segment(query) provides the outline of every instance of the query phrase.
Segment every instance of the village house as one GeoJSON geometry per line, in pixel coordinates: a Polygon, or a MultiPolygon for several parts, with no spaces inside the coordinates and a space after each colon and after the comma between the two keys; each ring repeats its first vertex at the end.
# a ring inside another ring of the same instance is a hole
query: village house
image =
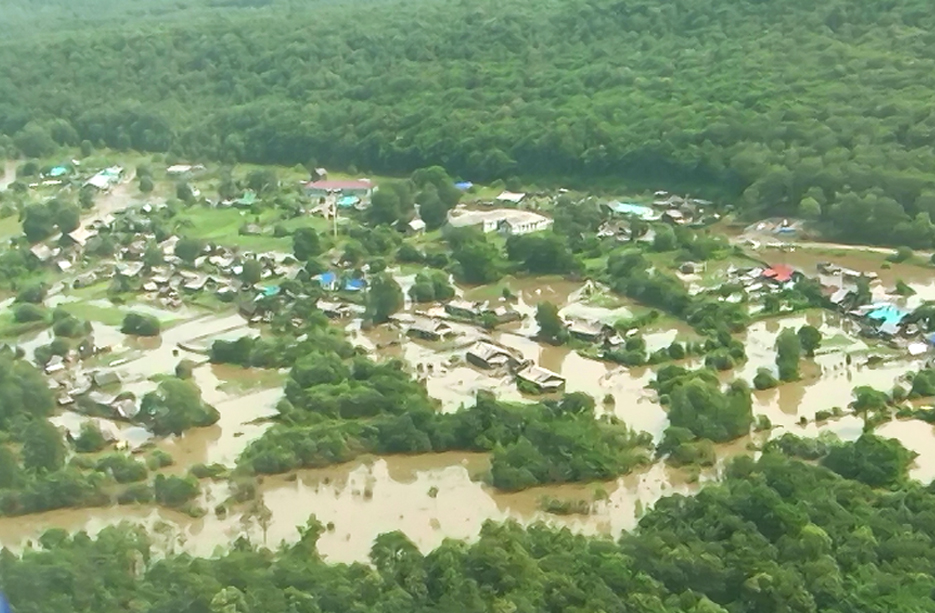
{"type": "Polygon", "coordinates": [[[553,372],[534,364],[517,373],[516,377],[519,384],[527,389],[534,390],[538,393],[552,393],[564,390],[565,384],[565,379],[561,376],[553,372]]]}
{"type": "Polygon", "coordinates": [[[592,343],[602,343],[615,333],[613,328],[607,325],[594,321],[587,321],[575,319],[568,322],[568,331],[571,336],[581,341],[592,343]]]}
{"type": "Polygon", "coordinates": [[[522,315],[511,307],[507,305],[503,305],[492,307],[488,304],[483,305],[480,309],[480,314],[482,318],[493,318],[498,325],[522,319],[522,315]]]}
{"type": "Polygon", "coordinates": [[[365,179],[359,180],[320,180],[307,183],[305,187],[306,194],[311,198],[322,198],[331,195],[340,195],[346,197],[369,198],[374,191],[374,187],[370,180],[365,179]]]}
{"type": "Polygon", "coordinates": [[[460,299],[453,299],[444,305],[444,309],[450,316],[459,318],[472,319],[479,315],[479,304],[460,299]]]}
{"type": "Polygon", "coordinates": [[[522,362],[511,351],[505,348],[498,346],[486,341],[479,341],[466,352],[466,361],[482,369],[508,368],[512,369],[517,367],[522,362]]]}
{"type": "Polygon", "coordinates": [[[430,341],[437,341],[450,338],[454,336],[454,332],[450,325],[444,322],[436,320],[419,318],[412,323],[407,330],[407,335],[430,341]]]}

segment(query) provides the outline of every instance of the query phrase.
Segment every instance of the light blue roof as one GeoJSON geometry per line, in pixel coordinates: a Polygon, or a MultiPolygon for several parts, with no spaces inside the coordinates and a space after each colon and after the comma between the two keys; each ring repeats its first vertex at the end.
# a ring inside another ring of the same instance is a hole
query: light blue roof
{"type": "Polygon", "coordinates": [[[473,187],[473,183],[469,181],[463,181],[461,182],[457,182],[454,184],[456,188],[462,191],[467,191],[473,187]]]}
{"type": "Polygon", "coordinates": [[[343,208],[349,208],[354,206],[361,201],[357,196],[344,196],[337,201],[337,206],[343,208]]]}
{"type": "Polygon", "coordinates": [[[898,325],[909,313],[891,304],[874,305],[874,309],[867,314],[868,318],[881,322],[881,325],[898,325]]]}
{"type": "Polygon", "coordinates": [[[265,286],[261,289],[264,296],[269,297],[277,295],[280,291],[280,286],[265,286]]]}
{"type": "Polygon", "coordinates": [[[49,172],[49,176],[54,178],[62,176],[67,173],[67,168],[63,166],[57,166],[52,168],[49,172]]]}
{"type": "Polygon", "coordinates": [[[633,215],[645,219],[651,219],[656,217],[655,211],[650,207],[634,203],[614,201],[606,204],[615,213],[626,215],[633,215]]]}

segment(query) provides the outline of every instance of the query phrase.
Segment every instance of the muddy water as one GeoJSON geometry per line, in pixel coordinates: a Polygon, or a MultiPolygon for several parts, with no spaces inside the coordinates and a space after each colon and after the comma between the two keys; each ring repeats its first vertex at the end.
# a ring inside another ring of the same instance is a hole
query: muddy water
{"type": "Polygon", "coordinates": [[[910,470],[910,476],[924,483],[928,483],[935,479],[935,428],[930,424],[916,420],[897,420],[885,424],[877,428],[875,433],[879,436],[898,439],[905,447],[919,454],[910,470]]]}
{"type": "MultiPolygon", "coordinates": [[[[392,530],[403,530],[424,552],[439,545],[444,538],[474,539],[484,521],[514,518],[525,523],[539,521],[568,526],[581,533],[616,535],[622,530],[632,528],[640,516],[662,495],[695,492],[697,485],[686,483],[680,471],[657,465],[617,480],[601,484],[538,488],[515,494],[497,494],[470,477],[487,469],[487,459],[481,454],[450,454],[432,456],[381,458],[369,463],[355,463],[330,469],[302,471],[293,479],[281,477],[267,479],[262,488],[262,501],[273,513],[265,540],[272,546],[283,540],[294,541],[298,536],[296,528],[314,513],[323,524],[333,524],[333,529],[324,533],[318,547],[332,562],[365,561],[375,535],[392,530]],[[560,517],[540,512],[539,499],[545,495],[560,499],[594,501],[591,515],[560,517]],[[600,500],[595,501],[597,489],[604,490],[600,500]]],[[[156,540],[161,546],[208,556],[243,533],[262,543],[263,533],[257,522],[236,513],[222,520],[211,514],[195,520],[174,512],[141,507],[123,507],[107,509],[58,511],[19,518],[0,518],[0,543],[12,548],[38,536],[47,527],[94,531],[124,519],[153,527],[162,522],[171,524],[156,540]]],[[[209,485],[203,504],[211,509],[228,495],[224,484],[209,485]]]]}
{"type": "Polygon", "coordinates": [[[817,411],[836,407],[846,408],[852,400],[852,389],[865,385],[889,392],[905,373],[921,367],[925,359],[890,359],[878,366],[867,366],[866,359],[875,352],[856,336],[852,323],[834,313],[817,312],[756,322],[749,328],[744,337],[748,361],[734,372],[724,376],[728,379],[738,377],[750,383],[759,368],[768,368],[775,373],[775,339],[783,328],[798,328],[807,323],[818,327],[824,336],[823,345],[814,360],[803,360],[800,370],[802,377],[800,381],[782,384],[776,389],[754,392],[754,413],[767,415],[775,425],[791,427],[802,417],[812,421],[817,411]],[[852,353],[852,365],[846,365],[846,353],[852,353]]]}
{"type": "Polygon", "coordinates": [[[239,456],[250,442],[260,437],[271,424],[268,418],[276,415],[276,404],[282,396],[281,386],[255,389],[245,392],[230,388],[226,383],[235,380],[241,385],[252,379],[262,384],[264,373],[256,369],[246,369],[236,366],[204,364],[193,371],[193,379],[201,390],[203,399],[217,409],[220,415],[219,422],[209,427],[189,430],[179,437],[169,437],[158,441],[157,447],[170,454],[175,462],[168,472],[184,473],[191,465],[202,463],[208,464],[217,463],[233,466],[239,456]]]}

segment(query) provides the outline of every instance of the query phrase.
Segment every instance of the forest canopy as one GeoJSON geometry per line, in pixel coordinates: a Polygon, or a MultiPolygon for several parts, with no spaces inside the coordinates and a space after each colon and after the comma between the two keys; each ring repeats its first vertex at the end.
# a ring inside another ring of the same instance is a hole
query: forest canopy
{"type": "Polygon", "coordinates": [[[409,3],[373,2],[361,11],[357,2],[278,4],[264,9],[229,10],[232,3],[186,4],[185,20],[149,20],[145,2],[114,30],[104,18],[98,27],[7,38],[0,45],[0,128],[10,148],[46,152],[48,143],[75,145],[82,141],[118,148],[173,152],[179,156],[287,164],[315,161],[331,166],[402,174],[423,166],[444,165],[452,174],[480,181],[517,175],[581,183],[604,179],[639,186],[688,190],[718,196],[754,215],[804,215],[843,239],[931,247],[935,236],[930,216],[935,215],[935,119],[928,97],[935,83],[932,11],[925,0],[831,2],[706,0],[604,0],[483,2],[418,0],[409,3]]]}

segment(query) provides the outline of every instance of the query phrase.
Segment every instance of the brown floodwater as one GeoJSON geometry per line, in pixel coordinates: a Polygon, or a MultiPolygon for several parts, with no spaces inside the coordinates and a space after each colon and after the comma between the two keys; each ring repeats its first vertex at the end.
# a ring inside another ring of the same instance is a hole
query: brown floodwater
{"type": "Polygon", "coordinates": [[[924,483],[928,483],[935,479],[935,426],[918,420],[894,420],[878,427],[875,432],[878,436],[897,439],[907,448],[916,452],[918,456],[910,470],[910,476],[924,483]]]}
{"type": "Polygon", "coordinates": [[[800,368],[801,380],[782,384],[773,390],[754,391],[754,413],[768,416],[773,424],[788,427],[795,425],[802,416],[812,422],[817,411],[839,407],[846,408],[851,401],[853,388],[866,385],[887,392],[908,372],[918,369],[924,362],[924,358],[909,360],[908,356],[888,360],[877,366],[869,366],[866,358],[875,352],[856,336],[856,329],[852,322],[834,313],[817,311],[805,313],[754,322],[742,337],[749,360],[734,371],[725,374],[725,379],[740,378],[750,383],[759,368],[769,368],[775,375],[775,339],[784,327],[797,329],[806,324],[817,326],[824,336],[823,345],[813,360],[803,360],[800,368]],[[852,365],[846,365],[846,353],[852,353],[852,365]]]}
{"type": "MultiPolygon", "coordinates": [[[[485,455],[451,453],[427,456],[382,458],[325,469],[300,471],[296,476],[267,478],[262,487],[262,502],[273,512],[265,540],[271,546],[298,538],[296,526],[303,525],[311,514],[334,527],[323,534],[318,547],[330,561],[343,562],[366,560],[374,536],[392,530],[401,530],[425,552],[439,545],[444,538],[474,539],[484,521],[513,518],[525,523],[540,521],[567,526],[581,533],[615,536],[635,525],[641,515],[662,495],[677,493],[690,494],[698,489],[698,483],[687,483],[683,472],[658,464],[614,481],[598,484],[532,488],[521,493],[499,494],[471,477],[488,469],[485,455]],[[593,503],[590,515],[554,516],[538,510],[541,496],[593,503]]],[[[0,518],[0,542],[7,547],[19,547],[51,526],[92,532],[126,519],[154,528],[162,524],[157,541],[163,548],[180,549],[207,556],[244,533],[257,542],[263,541],[263,531],[256,521],[237,513],[220,520],[212,513],[196,520],[172,511],[139,506],[102,509],[56,511],[19,518],[0,518]]],[[[203,502],[209,510],[227,497],[225,484],[207,484],[203,502]]]]}

